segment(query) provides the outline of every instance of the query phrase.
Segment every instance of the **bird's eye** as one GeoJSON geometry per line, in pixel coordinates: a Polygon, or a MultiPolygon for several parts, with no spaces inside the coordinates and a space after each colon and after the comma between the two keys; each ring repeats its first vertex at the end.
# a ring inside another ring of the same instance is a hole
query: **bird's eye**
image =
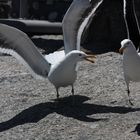
{"type": "Polygon", "coordinates": [[[127,42],[126,45],[129,45],[131,43],[127,42]]]}
{"type": "Polygon", "coordinates": [[[82,54],[79,54],[79,56],[82,56],[82,54]]]}

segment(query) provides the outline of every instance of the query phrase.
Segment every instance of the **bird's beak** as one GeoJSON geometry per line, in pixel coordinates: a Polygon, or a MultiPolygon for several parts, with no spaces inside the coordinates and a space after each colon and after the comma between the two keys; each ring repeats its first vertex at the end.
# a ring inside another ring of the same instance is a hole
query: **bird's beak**
{"type": "Polygon", "coordinates": [[[123,54],[125,48],[120,48],[119,51],[120,54],[123,54]]]}
{"type": "Polygon", "coordinates": [[[86,55],[85,60],[86,60],[92,63],[95,63],[95,60],[96,56],[94,55],[86,55]]]}

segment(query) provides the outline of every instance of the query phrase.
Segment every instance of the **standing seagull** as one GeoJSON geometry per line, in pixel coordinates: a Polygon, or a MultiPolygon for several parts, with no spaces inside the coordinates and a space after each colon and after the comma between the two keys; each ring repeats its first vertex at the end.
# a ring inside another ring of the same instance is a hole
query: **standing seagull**
{"type": "MultiPolygon", "coordinates": [[[[130,1],[124,0],[123,1],[123,11],[124,19],[126,27],[127,37],[129,39],[123,39],[125,40],[121,41],[121,47],[119,51],[122,55],[123,52],[123,63],[124,77],[127,87],[127,91],[129,99],[129,103],[132,105],[134,104],[131,102],[130,95],[129,85],[130,81],[139,82],[140,80],[139,71],[140,73],[140,55],[136,49],[135,45],[133,43],[130,39],[130,29],[128,25],[129,25],[127,21],[127,13],[129,13],[128,9],[128,5],[130,1]]],[[[131,0],[132,4],[131,9],[133,13],[130,14],[134,17],[133,21],[135,26],[136,31],[135,33],[138,37],[139,40],[140,38],[139,39],[140,34],[140,30],[137,17],[135,10],[135,5],[134,0],[131,0]]],[[[133,36],[132,37],[133,39],[133,36]]]]}
{"type": "Polygon", "coordinates": [[[124,77],[127,87],[127,92],[129,97],[129,101],[131,105],[133,105],[130,98],[130,94],[129,85],[130,81],[139,82],[140,82],[140,55],[137,51],[133,43],[130,39],[124,39],[121,43],[121,48],[119,50],[120,53],[123,53],[123,65],[124,77]]]}
{"type": "Polygon", "coordinates": [[[81,51],[75,50],[72,51],[66,54],[62,51],[53,53],[54,54],[46,55],[45,57],[39,52],[34,44],[25,33],[13,27],[7,26],[9,25],[0,24],[0,52],[14,56],[17,59],[24,65],[25,65],[33,76],[38,79],[44,79],[48,78],[51,83],[55,86],[57,93],[57,98],[59,97],[59,93],[58,91],[60,87],[63,87],[71,85],[72,87],[72,94],[74,94],[73,83],[75,82],[76,78],[76,70],[75,70],[77,62],[82,60],[85,59],[91,62],[95,61],[91,58],[95,58],[95,56],[93,55],[88,55],[81,51]]]}

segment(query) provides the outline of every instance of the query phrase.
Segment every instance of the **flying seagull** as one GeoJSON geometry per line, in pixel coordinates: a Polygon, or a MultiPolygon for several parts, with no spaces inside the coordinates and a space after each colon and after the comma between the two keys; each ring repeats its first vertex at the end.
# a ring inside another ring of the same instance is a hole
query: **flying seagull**
{"type": "Polygon", "coordinates": [[[74,90],[73,85],[76,79],[76,66],[77,62],[85,59],[91,62],[94,62],[95,55],[88,55],[85,53],[81,51],[77,50],[73,50],[68,53],[65,55],[64,51],[56,52],[53,53],[49,55],[44,56],[40,53],[35,45],[27,35],[21,31],[13,27],[7,26],[9,25],[0,24],[0,52],[3,53],[12,55],[14,57],[19,60],[22,64],[26,66],[32,75],[34,77],[38,79],[44,79],[48,78],[51,83],[55,86],[57,93],[57,99],[59,96],[59,88],[71,85],[72,87],[72,94],[74,94],[74,90]]]}
{"type": "Polygon", "coordinates": [[[133,105],[130,98],[130,94],[129,85],[130,81],[136,82],[140,82],[140,53],[138,53],[133,43],[130,39],[123,39],[125,40],[121,41],[121,49],[120,47],[119,51],[122,55],[123,52],[123,65],[124,77],[127,87],[127,91],[129,99],[130,104],[133,105]]]}

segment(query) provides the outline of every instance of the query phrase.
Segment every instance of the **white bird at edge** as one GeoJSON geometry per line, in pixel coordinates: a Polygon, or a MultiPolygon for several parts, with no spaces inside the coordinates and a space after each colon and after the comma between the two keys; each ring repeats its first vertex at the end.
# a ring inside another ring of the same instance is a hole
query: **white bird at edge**
{"type": "Polygon", "coordinates": [[[3,53],[11,55],[21,62],[24,66],[26,66],[32,75],[34,77],[38,79],[44,79],[48,78],[51,83],[55,86],[57,93],[57,99],[59,96],[59,91],[58,91],[60,87],[65,87],[71,85],[72,87],[72,94],[74,94],[74,90],[73,85],[76,79],[76,75],[77,71],[76,70],[76,66],[77,62],[85,59],[86,60],[94,63],[94,60],[95,56],[93,55],[88,55],[82,51],[76,50],[71,51],[65,55],[64,51],[56,52],[49,55],[44,56],[40,53],[35,45],[27,35],[21,31],[13,27],[7,26],[9,25],[0,24],[0,52],[3,53]]]}
{"type": "Polygon", "coordinates": [[[138,53],[133,43],[130,39],[123,39],[125,40],[121,41],[121,49],[120,47],[119,51],[122,55],[123,52],[123,65],[124,77],[127,87],[127,91],[129,99],[129,103],[132,105],[134,104],[131,102],[130,95],[129,85],[130,81],[136,82],[140,82],[140,53],[138,53]]]}

